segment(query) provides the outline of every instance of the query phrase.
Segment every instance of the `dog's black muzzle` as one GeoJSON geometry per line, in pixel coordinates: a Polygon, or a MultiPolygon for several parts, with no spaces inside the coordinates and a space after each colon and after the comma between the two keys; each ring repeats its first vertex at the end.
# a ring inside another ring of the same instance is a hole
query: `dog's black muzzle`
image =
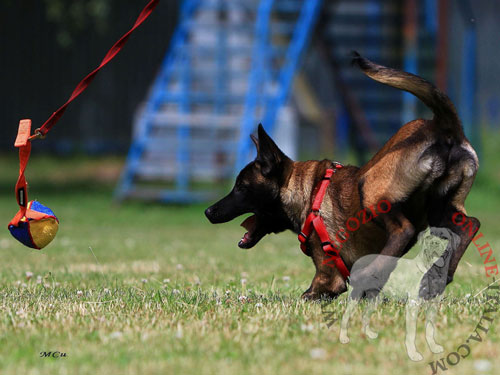
{"type": "Polygon", "coordinates": [[[250,208],[245,206],[232,190],[228,195],[205,210],[205,214],[209,221],[213,224],[224,223],[232,220],[237,217],[246,213],[250,212],[250,208]]]}

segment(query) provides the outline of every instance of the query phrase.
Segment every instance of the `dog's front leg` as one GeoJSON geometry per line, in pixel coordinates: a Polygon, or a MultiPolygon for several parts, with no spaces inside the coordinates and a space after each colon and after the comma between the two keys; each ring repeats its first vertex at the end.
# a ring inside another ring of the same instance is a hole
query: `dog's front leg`
{"type": "Polygon", "coordinates": [[[308,300],[318,300],[326,297],[329,298],[336,298],[347,290],[347,286],[341,275],[338,271],[334,271],[327,266],[328,269],[324,270],[320,269],[317,270],[315,275],[309,288],[302,294],[302,298],[308,300]]]}
{"type": "Polygon", "coordinates": [[[428,345],[431,352],[436,354],[441,353],[445,350],[441,345],[437,344],[435,340],[435,319],[438,305],[441,299],[442,298],[437,298],[426,302],[427,307],[426,312],[426,340],[428,345]]]}
{"type": "Polygon", "coordinates": [[[413,361],[421,361],[423,358],[422,354],[416,349],[416,333],[417,319],[419,307],[419,301],[413,300],[409,297],[406,307],[406,333],[405,344],[409,358],[413,361]]]}
{"type": "Polygon", "coordinates": [[[328,257],[323,251],[319,242],[319,240],[312,249],[312,259],[316,269],[316,273],[312,281],[311,285],[306,292],[303,293],[302,298],[310,300],[316,300],[324,297],[335,298],[346,291],[347,291],[347,285],[341,274],[333,264],[327,262],[328,257]]]}
{"type": "Polygon", "coordinates": [[[358,303],[359,300],[354,299],[350,297],[349,297],[347,306],[342,318],[341,323],[341,327],[340,332],[339,339],[341,343],[345,344],[349,343],[350,340],[348,336],[348,331],[349,321],[355,307],[358,303]]]}

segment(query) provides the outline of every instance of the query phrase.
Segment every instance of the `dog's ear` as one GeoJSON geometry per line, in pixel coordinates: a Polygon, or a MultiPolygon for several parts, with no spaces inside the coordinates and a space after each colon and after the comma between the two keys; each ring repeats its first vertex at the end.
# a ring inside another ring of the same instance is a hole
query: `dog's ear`
{"type": "Polygon", "coordinates": [[[420,246],[422,246],[424,242],[424,239],[428,237],[431,233],[430,227],[427,227],[425,230],[420,232],[418,236],[417,243],[420,246]]]}
{"type": "Polygon", "coordinates": [[[445,261],[442,255],[436,262],[435,260],[435,265],[440,268],[441,268],[445,265],[445,261]]]}
{"type": "Polygon", "coordinates": [[[256,148],[257,152],[258,154],[259,152],[259,141],[257,137],[255,135],[251,134],[250,137],[254,144],[256,148]]]}
{"type": "Polygon", "coordinates": [[[261,166],[261,171],[265,176],[270,174],[277,167],[281,165],[281,163],[289,158],[282,152],[271,138],[266,132],[261,124],[259,124],[258,129],[258,142],[256,143],[257,151],[257,156],[256,160],[261,166]]]}

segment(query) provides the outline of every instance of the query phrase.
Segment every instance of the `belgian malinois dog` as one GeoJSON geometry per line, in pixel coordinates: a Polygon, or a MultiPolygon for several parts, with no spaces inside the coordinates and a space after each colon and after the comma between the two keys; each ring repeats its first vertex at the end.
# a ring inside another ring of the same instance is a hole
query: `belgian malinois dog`
{"type": "MultiPolygon", "coordinates": [[[[451,282],[459,262],[471,240],[470,234],[463,231],[452,219],[453,214],[460,212],[479,230],[479,219],[466,216],[464,203],[474,181],[479,164],[476,153],[465,136],[455,108],[449,98],[427,81],[415,75],[376,64],[354,52],[353,64],[358,66],[364,74],[376,81],[412,93],[433,111],[433,119],[418,119],[405,124],[363,167],[343,166],[333,177],[322,204],[321,213],[328,232],[333,235],[352,217],[360,217],[360,211],[370,216],[343,244],[340,255],[349,270],[358,258],[370,254],[379,254],[400,258],[416,243],[418,234],[428,226],[448,228],[459,236],[461,240],[450,261],[446,283],[451,282]],[[377,206],[382,199],[391,203],[390,212],[375,216],[375,212],[365,208],[377,206]]],[[[237,245],[244,249],[252,248],[267,234],[291,230],[298,234],[311,209],[313,190],[324,177],[326,169],[332,167],[332,160],[296,162],[287,157],[259,124],[257,137],[251,136],[257,150],[257,157],[240,171],[231,193],[204,211],[211,223],[224,223],[246,213],[254,213],[241,224],[247,231],[237,245]]],[[[333,298],[347,290],[346,281],[338,270],[324,263],[328,256],[323,250],[318,236],[313,232],[307,243],[307,248],[316,268],[316,273],[309,288],[301,297],[308,299],[333,298]]],[[[384,265],[375,262],[366,269],[366,274],[376,274],[377,269],[386,269],[384,265]]]]}

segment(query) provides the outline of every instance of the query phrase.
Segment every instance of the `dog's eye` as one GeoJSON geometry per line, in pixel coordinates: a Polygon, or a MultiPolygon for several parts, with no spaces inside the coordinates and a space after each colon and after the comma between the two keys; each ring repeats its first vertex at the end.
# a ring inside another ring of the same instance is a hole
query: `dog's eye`
{"type": "Polygon", "coordinates": [[[241,182],[237,182],[235,186],[237,191],[239,191],[243,192],[247,190],[248,188],[249,187],[245,184],[241,182]]]}

